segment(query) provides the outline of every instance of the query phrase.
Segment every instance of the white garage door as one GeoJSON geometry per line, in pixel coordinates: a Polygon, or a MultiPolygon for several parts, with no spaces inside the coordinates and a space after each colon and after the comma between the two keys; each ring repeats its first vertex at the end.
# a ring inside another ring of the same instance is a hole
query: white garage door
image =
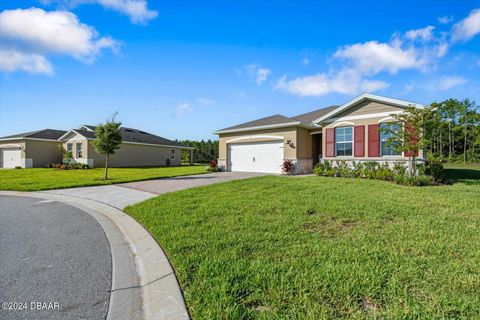
{"type": "Polygon", "coordinates": [[[0,159],[2,162],[2,167],[5,168],[14,168],[17,166],[21,166],[21,152],[22,151],[17,148],[8,148],[4,149],[0,149],[1,155],[0,159]]]}
{"type": "Polygon", "coordinates": [[[228,151],[228,155],[229,167],[231,171],[244,172],[282,173],[283,156],[284,152],[283,145],[283,141],[275,141],[273,142],[265,142],[247,143],[229,144],[228,151]]]}

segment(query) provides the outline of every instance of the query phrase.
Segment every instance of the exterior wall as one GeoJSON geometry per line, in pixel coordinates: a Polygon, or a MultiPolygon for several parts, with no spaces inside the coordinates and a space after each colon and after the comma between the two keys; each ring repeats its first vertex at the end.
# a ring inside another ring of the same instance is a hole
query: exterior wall
{"type": "Polygon", "coordinates": [[[304,128],[298,127],[297,130],[297,142],[298,146],[297,153],[297,157],[295,169],[295,174],[304,174],[312,172],[315,160],[315,156],[314,137],[310,134],[310,130],[304,128]]]}
{"type": "Polygon", "coordinates": [[[27,140],[26,139],[25,146],[25,159],[32,159],[32,167],[45,167],[51,163],[58,163],[62,161],[62,155],[59,150],[60,142],[54,141],[27,140]]]}
{"type": "MultiPolygon", "coordinates": [[[[16,139],[18,140],[12,140],[0,141],[0,148],[19,147],[21,150],[21,155],[22,167],[29,167],[28,164],[29,160],[27,160],[25,151],[26,141],[21,139],[16,139]]],[[[0,164],[0,168],[3,164],[3,159],[0,158],[0,164]]],[[[0,152],[0,157],[3,155],[0,152]]]]}
{"type": "Polygon", "coordinates": [[[219,156],[218,163],[220,167],[227,168],[228,143],[262,142],[267,141],[283,140],[284,144],[284,159],[297,160],[297,150],[300,148],[304,148],[302,138],[299,142],[297,139],[297,126],[283,128],[271,129],[222,134],[219,135],[219,156]],[[292,144],[287,144],[289,140],[292,144]]]}
{"type": "MultiPolygon", "coordinates": [[[[334,122],[324,124],[322,131],[322,149],[323,159],[332,160],[346,160],[369,161],[385,161],[389,162],[394,161],[403,161],[408,160],[408,157],[400,156],[390,156],[368,157],[368,125],[373,124],[378,124],[384,122],[389,122],[392,118],[383,116],[379,117],[356,119],[347,118],[343,120],[341,116],[336,116],[334,122]],[[326,129],[331,128],[347,126],[356,126],[359,125],[365,125],[365,130],[364,147],[365,153],[364,157],[345,156],[335,157],[326,157],[326,129]]],[[[345,117],[373,114],[371,113],[390,112],[401,111],[401,108],[383,104],[376,102],[370,102],[366,101],[341,114],[345,117]]],[[[420,150],[418,157],[423,159],[423,152],[420,150]]]]}
{"type": "Polygon", "coordinates": [[[66,151],[67,149],[67,145],[68,143],[72,143],[72,152],[73,158],[75,162],[87,164],[91,167],[95,167],[94,160],[91,156],[92,154],[89,147],[90,143],[91,142],[84,137],[79,135],[75,135],[68,140],[63,143],[63,147],[66,151]],[[82,158],[77,158],[77,143],[82,143],[82,158]]]}
{"type": "MultiPolygon", "coordinates": [[[[109,167],[115,168],[116,167],[157,167],[166,166],[166,160],[170,158],[170,166],[177,166],[181,165],[182,150],[178,148],[162,147],[142,145],[122,143],[121,147],[114,154],[110,156],[109,163],[109,167]],[[171,159],[171,150],[175,150],[175,159],[171,159]]],[[[92,166],[96,168],[105,166],[105,156],[97,153],[94,148],[91,141],[88,142],[88,159],[92,161],[92,166]]]]}

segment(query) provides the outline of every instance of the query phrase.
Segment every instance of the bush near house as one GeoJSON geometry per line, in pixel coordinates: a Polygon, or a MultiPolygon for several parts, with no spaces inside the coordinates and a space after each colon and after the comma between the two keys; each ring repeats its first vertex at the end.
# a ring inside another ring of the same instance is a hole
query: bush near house
{"type": "Polygon", "coordinates": [[[333,161],[325,160],[315,166],[313,171],[316,175],[321,176],[359,178],[374,179],[394,182],[401,185],[416,186],[422,186],[446,183],[446,178],[441,161],[431,157],[426,163],[417,165],[417,175],[410,176],[406,174],[407,170],[406,166],[401,162],[397,162],[391,167],[386,163],[380,163],[372,161],[362,162],[357,162],[353,161],[351,165],[342,160],[333,161]]]}

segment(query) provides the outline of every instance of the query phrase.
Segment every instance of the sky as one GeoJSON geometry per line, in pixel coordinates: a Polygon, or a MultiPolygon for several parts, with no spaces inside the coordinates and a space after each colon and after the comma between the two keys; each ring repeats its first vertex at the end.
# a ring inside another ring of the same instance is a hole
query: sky
{"type": "Polygon", "coordinates": [[[0,4],[0,136],[48,128],[67,130],[85,124],[99,124],[116,112],[123,126],[137,128],[171,139],[213,139],[215,130],[274,114],[292,116],[332,105],[339,105],[365,92],[426,104],[450,98],[468,98],[480,102],[480,0],[390,1],[271,1],[238,0],[233,1],[129,0],[2,0],[0,4]]]}

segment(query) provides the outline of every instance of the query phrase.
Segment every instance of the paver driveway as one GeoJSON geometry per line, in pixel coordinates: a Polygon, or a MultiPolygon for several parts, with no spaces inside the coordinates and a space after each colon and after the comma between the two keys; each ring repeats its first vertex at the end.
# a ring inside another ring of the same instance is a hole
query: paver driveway
{"type": "Polygon", "coordinates": [[[127,206],[140,202],[160,194],[222,182],[243,179],[265,175],[262,173],[226,172],[219,172],[217,173],[212,173],[184,176],[143,181],[112,185],[64,189],[44,191],[46,193],[50,193],[74,196],[86,199],[94,200],[108,204],[119,209],[123,209],[127,206]]]}

